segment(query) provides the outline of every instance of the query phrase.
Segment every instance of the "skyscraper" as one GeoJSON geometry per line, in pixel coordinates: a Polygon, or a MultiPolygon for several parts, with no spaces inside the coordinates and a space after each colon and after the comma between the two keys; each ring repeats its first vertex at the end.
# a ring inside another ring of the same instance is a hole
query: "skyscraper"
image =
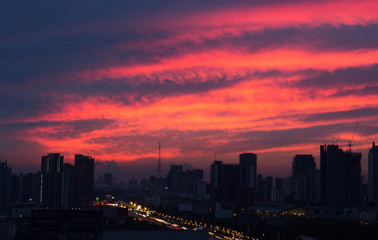
{"type": "Polygon", "coordinates": [[[75,167],[69,163],[65,163],[63,168],[64,176],[64,210],[68,210],[76,208],[81,208],[83,203],[83,193],[85,192],[85,188],[86,188],[83,184],[83,172],[81,171],[77,171],[75,167]]]}
{"type": "Polygon", "coordinates": [[[368,160],[368,200],[370,204],[376,207],[378,207],[378,146],[375,145],[375,142],[372,143],[372,147],[373,148],[369,149],[368,160]]]}
{"type": "Polygon", "coordinates": [[[51,153],[46,156],[42,156],[41,167],[41,171],[44,172],[62,172],[63,166],[63,159],[65,158],[58,153],[51,153]]]}
{"type": "Polygon", "coordinates": [[[170,168],[170,170],[167,176],[167,182],[168,190],[173,192],[181,190],[180,189],[180,177],[183,171],[183,167],[180,165],[171,165],[170,168]]]}
{"type": "Polygon", "coordinates": [[[26,174],[22,174],[20,175],[22,188],[21,198],[21,202],[34,202],[36,203],[40,201],[40,195],[41,185],[40,187],[41,179],[41,174],[33,173],[28,173],[26,174]]]}
{"type": "Polygon", "coordinates": [[[326,205],[327,203],[327,145],[321,145],[320,148],[320,169],[319,186],[319,190],[318,199],[320,204],[326,205]]]}
{"type": "Polygon", "coordinates": [[[225,164],[221,161],[215,161],[211,166],[211,205],[212,209],[223,208],[235,208],[237,200],[237,196],[239,187],[239,183],[238,179],[239,173],[238,171],[239,169],[237,164],[225,164]]]}
{"type": "Polygon", "coordinates": [[[194,192],[195,182],[199,180],[203,180],[203,170],[201,169],[195,169],[191,170],[187,169],[189,170],[183,171],[180,173],[179,182],[179,191],[191,194],[195,193],[194,192]]]}
{"type": "Polygon", "coordinates": [[[0,215],[7,215],[10,213],[11,195],[11,183],[12,177],[11,170],[12,169],[7,166],[7,162],[6,161],[4,162],[0,162],[0,215]]]}
{"type": "Polygon", "coordinates": [[[345,167],[346,189],[346,206],[357,206],[361,204],[362,195],[361,172],[361,158],[362,154],[360,153],[356,153],[349,151],[345,151],[347,152],[344,152],[345,163],[345,167]]]}
{"type": "Polygon", "coordinates": [[[292,166],[292,177],[294,181],[294,200],[298,203],[310,203],[316,200],[315,196],[316,192],[316,164],[313,155],[296,155],[293,159],[292,166]]]}
{"type": "Polygon", "coordinates": [[[252,187],[256,184],[255,183],[257,175],[257,155],[252,153],[243,153],[239,155],[240,176],[240,184],[241,186],[252,187]]]}
{"type": "Polygon", "coordinates": [[[252,153],[243,153],[239,155],[239,184],[240,189],[238,191],[238,208],[245,209],[253,205],[253,191],[255,186],[257,169],[257,155],[252,153]]]}
{"type": "Polygon", "coordinates": [[[361,153],[345,152],[337,145],[327,145],[327,162],[326,167],[327,175],[326,190],[328,207],[331,214],[339,214],[343,212],[345,207],[350,206],[356,206],[360,204],[361,194],[361,153]]]}
{"type": "Polygon", "coordinates": [[[94,158],[90,156],[85,156],[80,154],[76,154],[75,157],[75,170],[78,171],[82,172],[82,182],[81,180],[82,186],[79,188],[83,190],[82,191],[83,205],[87,205],[91,203],[93,199],[94,181],[94,158]]]}
{"type": "Polygon", "coordinates": [[[63,161],[64,157],[58,153],[51,153],[46,156],[42,156],[41,163],[41,186],[40,203],[45,207],[51,209],[60,209],[64,208],[64,184],[63,161]]]}

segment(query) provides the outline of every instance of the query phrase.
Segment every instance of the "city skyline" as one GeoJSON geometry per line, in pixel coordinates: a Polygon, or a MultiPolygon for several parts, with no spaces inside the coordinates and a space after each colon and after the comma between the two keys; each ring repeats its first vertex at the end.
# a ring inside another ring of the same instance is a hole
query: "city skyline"
{"type": "Polygon", "coordinates": [[[55,152],[63,154],[66,162],[74,163],[74,155],[80,153],[95,157],[97,169],[122,171],[145,176],[157,175],[158,145],[161,140],[161,157],[163,174],[167,173],[169,162],[208,170],[215,153],[218,159],[228,163],[236,162],[239,153],[250,152],[258,155],[258,172],[264,175],[281,176],[290,175],[292,158],[297,154],[312,154],[319,169],[319,145],[333,143],[333,138],[329,129],[333,130],[338,143],[346,149],[357,122],[358,126],[354,136],[352,151],[362,153],[362,175],[367,176],[368,152],[372,142],[378,140],[378,20],[376,12],[378,3],[374,1],[273,1],[269,2],[231,1],[174,1],[144,2],[118,1],[107,2],[69,1],[62,3],[47,3],[38,0],[21,4],[7,3],[0,10],[0,51],[2,55],[0,68],[0,158],[7,161],[12,168],[23,172],[39,170],[41,155],[55,152]]]}
{"type": "MultiPolygon", "coordinates": [[[[151,166],[145,164],[143,170],[135,172],[135,168],[131,165],[127,166],[121,165],[114,161],[98,162],[94,160],[96,156],[83,156],[90,159],[92,160],[94,169],[92,169],[95,182],[100,183],[104,180],[104,175],[109,174],[113,175],[116,181],[115,184],[125,183],[130,180],[135,179],[140,180],[152,177],[157,177],[160,172],[162,177],[168,175],[173,165],[174,166],[179,166],[183,171],[199,169],[203,171],[204,180],[210,181],[210,177],[211,165],[216,161],[220,161],[226,164],[235,164],[240,161],[240,156],[244,156],[254,155],[256,159],[254,165],[258,167],[253,169],[255,177],[260,174],[264,177],[282,178],[291,177],[293,173],[294,169],[293,165],[297,158],[308,157],[314,160],[314,169],[320,171],[322,167],[321,162],[321,156],[323,153],[324,148],[328,146],[337,148],[348,153],[360,155],[361,160],[364,156],[359,152],[349,150],[349,149],[333,143],[329,144],[320,145],[320,150],[317,155],[312,153],[302,154],[295,153],[287,162],[286,167],[287,168],[291,169],[286,172],[281,172],[278,175],[271,172],[265,172],[265,168],[262,172],[259,166],[260,162],[264,160],[260,158],[258,154],[247,152],[241,152],[235,156],[231,161],[220,159],[215,155],[213,157],[215,158],[208,161],[208,165],[204,167],[200,167],[185,163],[181,163],[171,162],[162,164],[163,171],[160,171],[158,161],[150,162],[151,166]]],[[[364,184],[368,179],[368,165],[365,166],[360,163],[361,176],[364,184]]],[[[41,168],[24,171],[11,165],[13,173],[22,174],[34,172],[39,172],[41,168]]],[[[69,165],[73,164],[77,165],[77,158],[84,155],[82,154],[75,154],[75,161],[66,161],[63,163],[69,165]]],[[[63,153],[48,153],[47,156],[54,155],[67,159],[63,153]]],[[[12,163],[4,159],[0,159],[3,162],[8,162],[8,165],[12,163]]],[[[375,141],[369,146],[375,148],[375,141]]],[[[370,147],[366,152],[370,153],[372,151],[370,147]]],[[[42,162],[45,157],[46,156],[42,155],[42,162]]]]}

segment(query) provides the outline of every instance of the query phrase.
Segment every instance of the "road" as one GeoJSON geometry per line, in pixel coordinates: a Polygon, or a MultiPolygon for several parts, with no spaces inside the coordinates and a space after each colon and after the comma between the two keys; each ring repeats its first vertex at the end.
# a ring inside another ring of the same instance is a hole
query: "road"
{"type": "Polygon", "coordinates": [[[209,239],[214,240],[212,239],[242,240],[246,239],[259,240],[248,236],[247,236],[242,232],[218,226],[209,225],[205,223],[173,216],[153,211],[136,203],[119,201],[113,204],[107,204],[110,205],[115,206],[123,208],[127,208],[130,216],[140,220],[146,221],[157,225],[166,227],[172,229],[186,231],[205,231],[209,233],[209,239]]]}

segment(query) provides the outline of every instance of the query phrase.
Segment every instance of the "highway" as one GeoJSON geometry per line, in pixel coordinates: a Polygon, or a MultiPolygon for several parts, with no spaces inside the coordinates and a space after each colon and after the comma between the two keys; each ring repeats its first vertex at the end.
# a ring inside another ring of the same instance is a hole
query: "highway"
{"type": "Polygon", "coordinates": [[[205,223],[183,218],[157,212],[133,202],[129,202],[117,201],[117,202],[109,205],[128,209],[129,216],[133,217],[139,221],[146,221],[157,225],[166,227],[172,229],[186,231],[205,231],[209,233],[209,239],[213,240],[217,239],[236,240],[244,240],[246,239],[257,240],[259,239],[247,236],[242,232],[218,226],[209,225],[205,223]]]}

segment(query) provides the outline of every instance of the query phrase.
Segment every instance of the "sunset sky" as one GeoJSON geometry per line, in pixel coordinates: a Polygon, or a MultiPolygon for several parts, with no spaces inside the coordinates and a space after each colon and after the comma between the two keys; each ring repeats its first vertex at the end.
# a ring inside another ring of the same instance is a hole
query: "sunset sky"
{"type": "Polygon", "coordinates": [[[378,1],[219,1],[149,0],[73,1],[25,1],[1,1],[0,6],[0,158],[4,160],[16,171],[39,171],[41,156],[51,152],[64,154],[66,162],[72,162],[75,152],[93,156],[97,162],[96,168],[100,171],[110,171],[129,177],[156,174],[159,140],[162,146],[163,173],[167,172],[170,163],[178,163],[190,168],[202,168],[207,172],[216,152],[217,159],[229,163],[236,163],[240,152],[258,153],[258,172],[265,175],[290,176],[292,159],[295,154],[314,154],[319,169],[319,145],[334,142],[329,130],[333,129],[338,143],[345,147],[358,121],[352,149],[362,153],[362,174],[367,174],[367,152],[373,140],[378,141],[378,1]]]}

